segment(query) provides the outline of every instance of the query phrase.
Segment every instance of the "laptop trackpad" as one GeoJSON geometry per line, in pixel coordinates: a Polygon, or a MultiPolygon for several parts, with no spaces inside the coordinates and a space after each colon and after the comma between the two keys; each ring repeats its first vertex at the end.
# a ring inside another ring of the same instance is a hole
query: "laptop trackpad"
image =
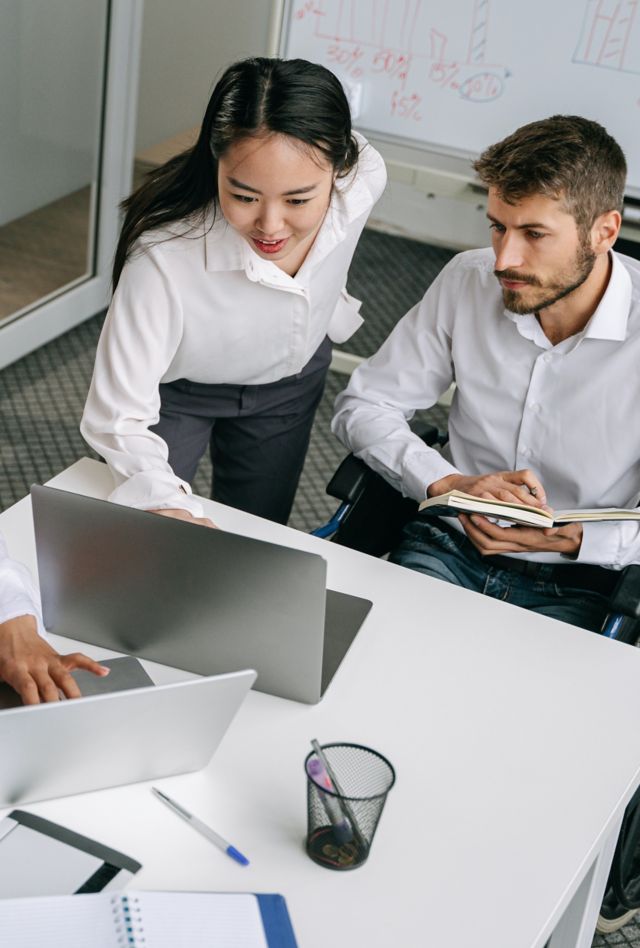
{"type": "Polygon", "coordinates": [[[104,660],[100,660],[100,664],[110,668],[109,675],[102,677],[95,675],[91,672],[80,669],[71,673],[81,691],[83,697],[99,694],[151,686],[155,684],[138,659],[130,655],[104,660]]]}
{"type": "Polygon", "coordinates": [[[368,600],[332,590],[327,590],[325,620],[325,633],[321,687],[322,695],[330,682],[371,608],[373,603],[368,600]]]}

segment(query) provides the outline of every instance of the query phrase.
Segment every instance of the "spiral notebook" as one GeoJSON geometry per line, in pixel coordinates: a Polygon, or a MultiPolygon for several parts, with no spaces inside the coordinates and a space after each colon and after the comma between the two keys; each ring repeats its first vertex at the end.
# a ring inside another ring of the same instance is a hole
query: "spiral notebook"
{"type": "Polygon", "coordinates": [[[280,895],[264,894],[193,892],[127,891],[123,893],[102,893],[83,895],[0,900],[0,930],[2,943],[15,948],[33,948],[37,944],[50,948],[155,948],[297,948],[284,897],[280,895]]]}

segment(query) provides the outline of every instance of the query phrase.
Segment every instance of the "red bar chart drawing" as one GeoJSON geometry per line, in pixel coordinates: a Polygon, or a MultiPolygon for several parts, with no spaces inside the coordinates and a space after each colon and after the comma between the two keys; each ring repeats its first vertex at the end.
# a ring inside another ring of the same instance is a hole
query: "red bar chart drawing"
{"type": "Polygon", "coordinates": [[[437,12],[428,0],[316,0],[313,10],[315,17],[315,38],[332,43],[328,51],[329,64],[340,65],[352,79],[359,79],[366,70],[402,80],[404,91],[412,75],[421,77],[425,75],[444,91],[451,92],[470,102],[480,103],[493,101],[501,95],[510,72],[504,65],[487,62],[491,15],[491,0],[466,0],[463,11],[457,11],[455,21],[449,15],[448,26],[436,21],[437,12]]]}
{"type": "Polygon", "coordinates": [[[582,31],[573,58],[573,62],[626,72],[640,74],[640,17],[638,17],[638,0],[588,0],[582,25],[582,31]]]}
{"type": "Polygon", "coordinates": [[[476,0],[473,10],[470,40],[468,56],[468,62],[479,63],[484,62],[488,31],[490,6],[489,0],[476,0]]]}

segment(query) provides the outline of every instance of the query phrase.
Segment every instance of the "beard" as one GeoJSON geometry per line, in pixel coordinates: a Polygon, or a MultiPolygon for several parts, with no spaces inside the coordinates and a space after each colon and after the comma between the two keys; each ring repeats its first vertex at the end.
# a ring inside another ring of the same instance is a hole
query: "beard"
{"type": "Polygon", "coordinates": [[[523,290],[510,290],[502,288],[503,301],[506,309],[518,315],[535,313],[550,306],[569,295],[581,286],[591,274],[597,258],[589,243],[585,240],[579,246],[573,266],[570,270],[561,271],[549,280],[544,282],[533,276],[522,275],[515,271],[506,270],[493,272],[497,277],[526,283],[541,291],[523,299],[523,290]]]}

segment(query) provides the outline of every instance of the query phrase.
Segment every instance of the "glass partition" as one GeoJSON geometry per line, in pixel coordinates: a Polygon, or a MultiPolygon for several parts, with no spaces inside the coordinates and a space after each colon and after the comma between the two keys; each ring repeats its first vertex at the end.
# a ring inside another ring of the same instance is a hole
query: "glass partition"
{"type": "Polygon", "coordinates": [[[93,275],[98,219],[102,129],[104,112],[109,11],[109,0],[4,0],[0,6],[0,272],[0,327],[93,275]]]}

